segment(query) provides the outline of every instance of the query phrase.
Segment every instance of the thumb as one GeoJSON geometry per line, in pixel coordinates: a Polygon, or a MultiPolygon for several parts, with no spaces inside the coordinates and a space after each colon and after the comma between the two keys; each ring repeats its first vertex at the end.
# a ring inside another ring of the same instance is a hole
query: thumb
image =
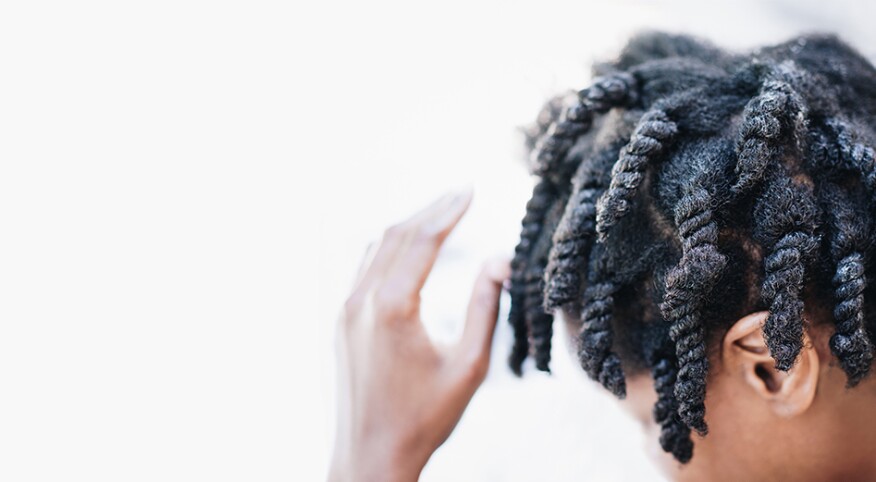
{"type": "Polygon", "coordinates": [[[485,375],[489,361],[493,336],[496,326],[499,309],[499,299],[501,294],[503,282],[509,278],[511,269],[509,260],[505,258],[498,258],[485,262],[476,280],[469,302],[464,330],[457,350],[468,364],[481,364],[485,375]]]}

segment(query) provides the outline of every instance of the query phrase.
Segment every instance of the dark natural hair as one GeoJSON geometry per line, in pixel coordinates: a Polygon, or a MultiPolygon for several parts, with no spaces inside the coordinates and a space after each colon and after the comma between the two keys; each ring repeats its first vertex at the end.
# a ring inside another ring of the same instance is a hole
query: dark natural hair
{"type": "Polygon", "coordinates": [[[876,71],[862,56],[833,36],[806,36],[744,55],[730,54],[691,37],[649,33],[634,38],[614,61],[596,65],[594,85],[576,94],[553,98],[526,134],[532,169],[537,181],[522,224],[522,233],[512,264],[510,321],[516,337],[508,363],[518,375],[526,358],[532,354],[539,370],[549,371],[553,315],[558,310],[580,324],[579,357],[584,370],[621,399],[626,394],[625,373],[651,372],[659,398],[652,413],[662,428],[660,445],[683,463],[692,458],[691,430],[705,436],[708,429],[704,419],[709,349],[737,318],[757,310],[769,310],[763,333],[778,370],[790,370],[802,348],[805,323],[817,322],[804,315],[804,299],[832,303],[835,331],[829,344],[853,387],[868,374],[874,357],[874,294],[866,279],[873,275],[874,203],[876,196],[876,162],[873,149],[876,114],[876,71]]]}

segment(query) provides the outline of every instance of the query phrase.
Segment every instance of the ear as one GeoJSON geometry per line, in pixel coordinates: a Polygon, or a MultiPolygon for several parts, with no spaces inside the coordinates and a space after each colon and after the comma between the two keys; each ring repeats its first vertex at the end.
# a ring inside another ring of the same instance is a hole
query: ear
{"type": "Polygon", "coordinates": [[[742,378],[742,382],[751,388],[757,396],[761,397],[778,416],[789,418],[804,413],[812,404],[817,388],[820,363],[817,353],[808,336],[804,332],[804,344],[797,362],[788,372],[777,370],[764,339],[762,327],[768,316],[768,312],[762,311],[743,317],[734,324],[725,336],[722,345],[722,362],[728,369],[728,373],[737,374],[742,378]]]}

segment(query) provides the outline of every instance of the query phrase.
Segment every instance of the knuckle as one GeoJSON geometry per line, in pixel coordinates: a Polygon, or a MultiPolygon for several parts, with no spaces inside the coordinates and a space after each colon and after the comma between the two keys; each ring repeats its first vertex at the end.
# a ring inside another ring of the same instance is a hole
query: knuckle
{"type": "Polygon", "coordinates": [[[380,287],[374,294],[374,307],[379,318],[383,320],[392,320],[400,318],[407,318],[413,315],[416,310],[416,304],[408,297],[401,294],[400,290],[389,287],[380,287]]]}
{"type": "Polygon", "coordinates": [[[441,233],[424,226],[417,226],[414,230],[413,239],[415,243],[423,245],[436,245],[441,238],[441,233]]]}

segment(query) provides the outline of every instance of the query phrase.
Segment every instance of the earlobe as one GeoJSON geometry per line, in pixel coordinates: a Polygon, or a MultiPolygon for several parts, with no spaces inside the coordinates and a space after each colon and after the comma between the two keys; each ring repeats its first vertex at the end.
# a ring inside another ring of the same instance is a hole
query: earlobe
{"type": "Polygon", "coordinates": [[[808,336],[804,333],[804,346],[794,366],[788,371],[777,370],[764,340],[762,328],[769,312],[763,311],[751,314],[738,320],[730,329],[723,340],[722,363],[732,368],[731,373],[735,373],[742,377],[742,382],[753,390],[770,408],[778,416],[788,418],[804,413],[811,405],[817,389],[820,360],[808,336]]]}

